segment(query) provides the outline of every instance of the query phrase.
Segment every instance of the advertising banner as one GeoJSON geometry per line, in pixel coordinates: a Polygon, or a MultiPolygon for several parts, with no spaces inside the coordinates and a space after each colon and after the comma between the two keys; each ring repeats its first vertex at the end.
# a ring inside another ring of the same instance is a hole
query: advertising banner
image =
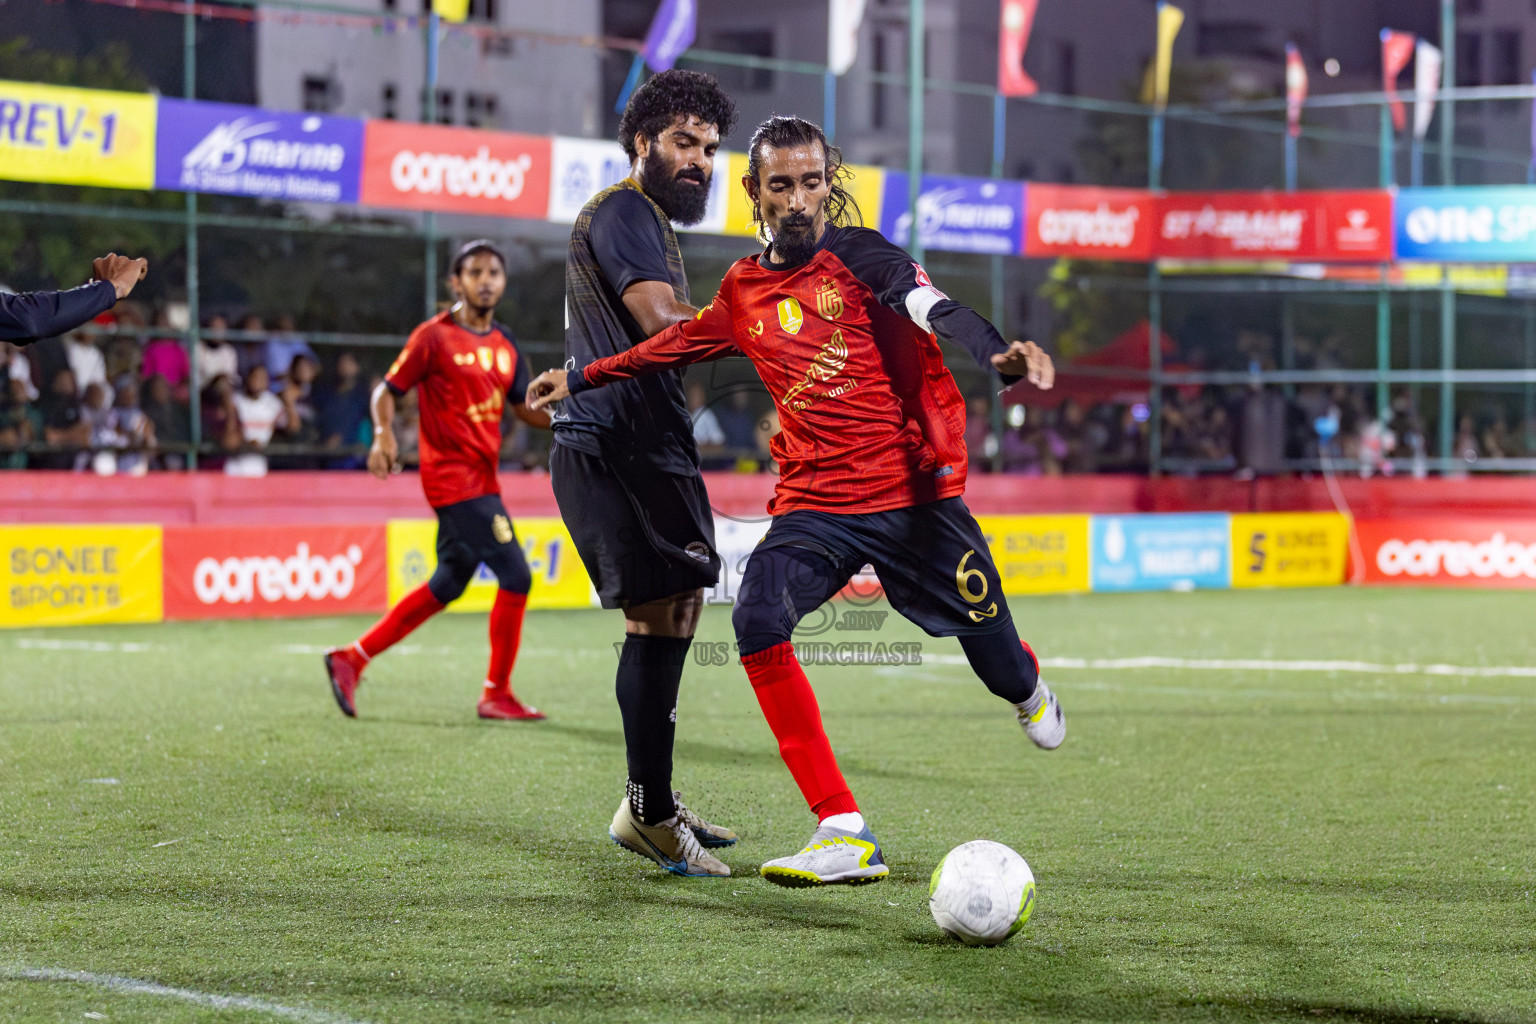
{"type": "MultiPolygon", "coordinates": [[[[917,205],[918,235],[925,249],[999,255],[1016,255],[1024,219],[1024,188],[1022,182],[924,175],[917,205]]],[[[911,218],[908,193],[908,174],[890,171],[886,175],[879,225],[881,232],[897,246],[910,246],[911,218]]]]}
{"type": "Polygon", "coordinates": [[[156,99],[151,95],[0,81],[0,179],[132,189],[149,189],[154,187],[156,99]]]}
{"type": "Polygon", "coordinates": [[[545,219],[549,208],[551,137],[377,120],[365,122],[363,170],[359,198],[362,205],[533,219],[545,219]]]}
{"type": "Polygon", "coordinates": [[[1221,193],[1169,193],[1158,196],[1155,252],[1158,257],[1215,260],[1276,258],[1324,262],[1386,262],[1392,259],[1392,195],[1386,190],[1365,191],[1221,193]]]}
{"type": "Polygon", "coordinates": [[[1273,514],[1235,514],[1231,516],[1232,582],[1233,587],[1271,587],[1339,585],[1345,581],[1350,520],[1338,513],[1277,513],[1273,514]]]}
{"type": "Polygon", "coordinates": [[[273,112],[251,107],[161,98],[159,102],[155,187],[160,189],[242,195],[293,201],[348,203],[357,202],[363,150],[363,121],[355,119],[327,117],[314,114],[273,112]]]}
{"type": "Polygon", "coordinates": [[[977,518],[990,548],[1001,579],[1004,595],[1081,592],[1090,590],[1090,517],[1086,515],[1040,516],[982,516],[977,518]]]}
{"type": "Polygon", "coordinates": [[[0,527],[0,627],[72,625],[161,621],[162,615],[162,532],[159,526],[92,525],[0,527]]]}
{"type": "MultiPolygon", "coordinates": [[[[528,607],[532,609],[575,608],[595,606],[591,584],[562,520],[557,517],[518,517],[513,524],[533,578],[528,607]]],[[[388,569],[388,602],[391,607],[409,591],[427,582],[436,567],[436,520],[391,520],[387,525],[388,569]]],[[[498,586],[494,576],[482,564],[463,596],[449,607],[449,611],[478,612],[490,610],[498,586]]]]}
{"type": "Polygon", "coordinates": [[[382,525],[325,525],[263,526],[167,526],[164,530],[164,586],[165,618],[177,620],[288,617],[385,611],[387,569],[385,531],[382,525]]]}
{"type": "MultiPolygon", "coordinates": [[[[719,233],[752,237],[757,234],[757,225],[753,222],[751,202],[741,183],[749,165],[746,153],[731,152],[723,159],[717,153],[716,178],[724,177],[726,204],[724,225],[719,233]]],[[[871,227],[879,227],[881,223],[887,174],[881,167],[845,164],[843,168],[843,184],[858,207],[860,213],[854,222],[871,227]]]]}
{"type": "Polygon", "coordinates": [[[1396,255],[1401,260],[1440,260],[1456,262],[1536,262],[1536,187],[1460,187],[1399,190],[1396,199],[1396,255]]]}
{"type": "Polygon", "coordinates": [[[547,219],[559,223],[573,223],[583,207],[596,193],[624,179],[630,173],[630,163],[622,147],[617,142],[563,137],[555,137],[552,142],[552,167],[547,219]]]}
{"type": "Polygon", "coordinates": [[[1061,257],[1142,262],[1152,259],[1155,215],[1154,196],[1146,190],[1100,188],[1089,186],[1044,185],[1030,183],[1025,186],[1025,227],[1022,250],[1026,257],[1061,257]]]}
{"type": "Polygon", "coordinates": [[[1536,519],[1505,520],[1497,519],[1414,518],[1358,521],[1356,527],[1363,553],[1365,583],[1494,588],[1536,588],[1536,519]]]}
{"type": "Polygon", "coordinates": [[[1181,590],[1200,588],[1226,588],[1230,586],[1229,557],[1230,537],[1229,516],[1223,514],[1093,516],[1092,589],[1098,591],[1181,590]]]}

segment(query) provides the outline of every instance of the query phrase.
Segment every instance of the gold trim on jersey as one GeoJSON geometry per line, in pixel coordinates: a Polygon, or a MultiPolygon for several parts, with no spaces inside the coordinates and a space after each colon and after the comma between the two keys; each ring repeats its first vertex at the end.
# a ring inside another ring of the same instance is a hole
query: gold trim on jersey
{"type": "Polygon", "coordinates": [[[823,276],[815,290],[818,314],[824,319],[829,321],[839,319],[843,314],[845,309],[843,299],[833,279],[828,276],[823,276]]]}
{"type": "MultiPolygon", "coordinates": [[[[821,397],[804,394],[816,383],[833,381],[845,368],[849,353],[848,346],[840,329],[835,329],[831,336],[814,357],[802,380],[789,388],[781,400],[782,404],[793,411],[800,411],[807,408],[821,397]]],[[[851,382],[829,394],[834,395],[842,394],[856,386],[856,382],[851,382]]]]}

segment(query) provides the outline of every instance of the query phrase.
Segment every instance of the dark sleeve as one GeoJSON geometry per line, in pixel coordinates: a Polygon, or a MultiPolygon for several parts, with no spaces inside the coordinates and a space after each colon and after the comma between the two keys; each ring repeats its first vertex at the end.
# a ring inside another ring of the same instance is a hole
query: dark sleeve
{"type": "MultiPolygon", "coordinates": [[[[925,270],[905,251],[872,229],[844,228],[842,237],[834,243],[833,252],[874,295],[877,301],[911,320],[921,329],[962,347],[986,370],[996,373],[989,358],[1006,350],[1007,344],[993,325],[973,310],[949,297],[934,287],[925,270]]],[[[1011,385],[1022,378],[1012,375],[999,375],[1005,385],[1011,385]]]]}
{"type": "Polygon", "coordinates": [[[664,234],[654,212],[645,198],[628,188],[616,192],[599,204],[590,221],[590,241],[599,266],[610,285],[621,296],[630,285],[644,281],[670,283],[664,234]]]}
{"type": "Polygon", "coordinates": [[[515,360],[515,369],[512,381],[507,392],[507,400],[514,406],[527,404],[527,389],[531,380],[531,374],[528,362],[524,354],[520,348],[514,346],[515,360]]]}
{"type": "Polygon", "coordinates": [[[86,323],[111,308],[117,301],[115,288],[110,282],[97,281],[71,290],[0,295],[0,340],[23,343],[64,333],[86,323]]]}

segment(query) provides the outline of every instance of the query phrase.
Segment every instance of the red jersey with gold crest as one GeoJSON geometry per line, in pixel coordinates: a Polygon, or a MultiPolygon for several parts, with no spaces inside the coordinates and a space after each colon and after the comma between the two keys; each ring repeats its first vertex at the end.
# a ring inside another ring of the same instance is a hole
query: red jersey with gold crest
{"type": "Polygon", "coordinates": [[[962,345],[990,371],[989,357],[1006,346],[987,320],[936,290],[921,267],[904,251],[871,229],[828,226],[812,259],[786,269],[758,256],[732,264],[715,299],[697,315],[622,353],[594,361],[568,380],[573,392],[685,364],[740,354],[750,358],[773,399],[782,429],[770,443],[781,477],[768,511],[776,515],[798,508],[838,513],[868,513],[921,504],[962,494],[966,475],[965,403],[944,362],[934,334],[962,345]]]}
{"type": "Polygon", "coordinates": [[[530,377],[527,363],[506,327],[496,322],[484,335],[461,326],[448,311],[416,327],[384,379],[387,386],[398,396],[417,386],[420,411],[419,449],[422,484],[428,503],[436,508],[500,492],[497,478],[503,410],[509,399],[514,404],[522,404],[530,377]]]}

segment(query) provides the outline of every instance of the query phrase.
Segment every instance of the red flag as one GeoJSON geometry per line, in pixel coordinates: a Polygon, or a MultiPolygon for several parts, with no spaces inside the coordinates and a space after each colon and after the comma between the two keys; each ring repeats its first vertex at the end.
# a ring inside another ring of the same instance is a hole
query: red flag
{"type": "Polygon", "coordinates": [[[1287,44],[1287,61],[1286,78],[1288,127],[1291,137],[1299,137],[1301,130],[1301,116],[1308,94],[1309,79],[1304,60],[1295,44],[1287,44]]]}
{"type": "Polygon", "coordinates": [[[1039,0],[1002,0],[1000,16],[998,82],[998,91],[1005,96],[1031,96],[1038,92],[1038,85],[1024,70],[1022,65],[1039,0]]]}
{"type": "MultiPolygon", "coordinates": [[[[1383,92],[1394,93],[1398,90],[1397,80],[1414,54],[1416,36],[1412,33],[1383,29],[1381,33],[1383,77],[1383,92]]],[[[1399,98],[1393,98],[1390,102],[1392,121],[1396,130],[1400,132],[1406,128],[1406,107],[1399,98]]]]}

